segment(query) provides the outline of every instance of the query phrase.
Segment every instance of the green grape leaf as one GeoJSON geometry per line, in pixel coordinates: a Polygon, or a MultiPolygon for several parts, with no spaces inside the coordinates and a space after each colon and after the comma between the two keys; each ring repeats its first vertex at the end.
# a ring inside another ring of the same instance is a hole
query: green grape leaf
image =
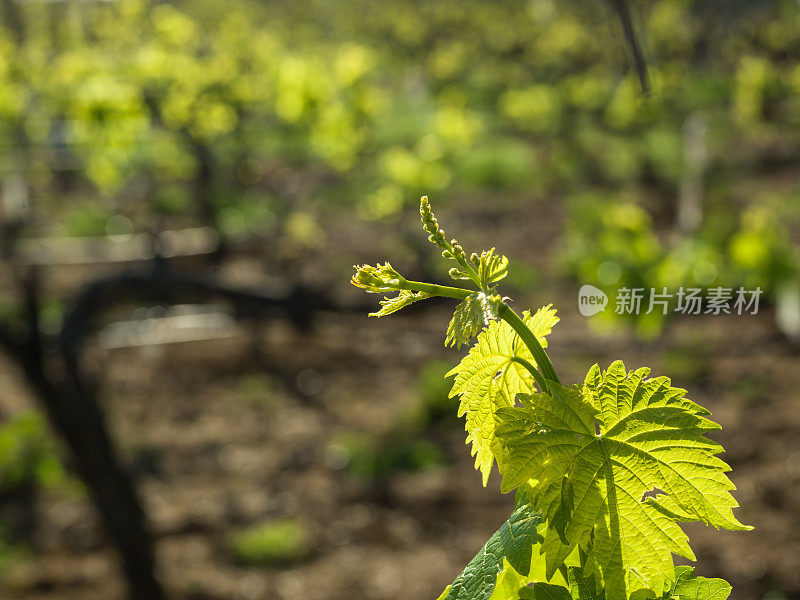
{"type": "Polygon", "coordinates": [[[700,521],[714,526],[740,530],[750,529],[735,518],[731,509],[738,506],[729,491],[736,489],[725,474],[730,467],[716,456],[723,448],[703,435],[720,426],[706,418],[708,411],[684,397],[685,390],[671,387],[667,377],[647,378],[650,369],[643,368],[628,373],[619,360],[602,373],[596,365],[589,371],[583,386],[552,386],[553,393],[519,394],[523,406],[498,408],[496,436],[506,450],[500,463],[503,492],[527,484],[529,500],[542,509],[550,525],[543,545],[549,576],[562,564],[564,558],[578,545],[589,549],[586,563],[605,590],[607,600],[625,600],[638,590],[650,590],[659,597],[677,581],[671,553],[694,559],[688,539],[675,521],[700,521]]]}
{"type": "Polygon", "coordinates": [[[530,568],[532,547],[537,538],[537,526],[542,520],[542,514],[535,510],[531,504],[523,504],[516,509],[505,523],[496,531],[453,583],[446,598],[448,600],[489,600],[494,591],[505,560],[521,575],[526,576],[530,568]]]}
{"type": "Polygon", "coordinates": [[[446,600],[452,587],[452,585],[448,585],[445,589],[440,595],[437,599],[438,600],[446,600]]]}
{"type": "Polygon", "coordinates": [[[520,575],[511,565],[507,559],[503,559],[502,569],[497,577],[495,588],[489,600],[506,600],[519,598],[520,590],[529,584],[533,579],[528,575],[520,575]]]}
{"type": "MultiPolygon", "coordinates": [[[[536,365],[528,349],[509,325],[503,321],[492,321],[486,329],[479,334],[476,342],[461,362],[445,376],[456,376],[449,397],[461,395],[458,417],[466,414],[467,443],[471,443],[476,467],[482,474],[483,486],[487,484],[497,448],[495,442],[495,413],[498,408],[513,405],[517,393],[531,393],[535,389],[532,376],[516,359],[522,359],[536,365]]],[[[522,316],[524,322],[536,336],[542,347],[547,347],[546,337],[559,319],[551,305],[540,308],[532,317],[527,310],[522,316]]]]}
{"type": "Polygon", "coordinates": [[[475,257],[477,258],[478,274],[481,289],[486,290],[492,290],[495,286],[491,285],[498,282],[507,276],[508,272],[508,258],[502,255],[495,254],[495,247],[481,253],[480,257],[475,257]]]}
{"type": "Polygon", "coordinates": [[[694,567],[684,566],[680,566],[675,568],[677,577],[675,586],[672,590],[670,595],[681,600],[726,600],[732,591],[731,585],[725,580],[717,578],[694,577],[694,567]]]}
{"type": "Polygon", "coordinates": [[[417,301],[431,297],[430,295],[422,292],[414,292],[407,290],[400,290],[399,294],[394,297],[386,297],[380,301],[381,308],[378,312],[369,313],[369,316],[380,317],[386,316],[398,311],[407,306],[417,301]]]}
{"type": "Polygon", "coordinates": [[[445,345],[449,346],[456,345],[459,349],[461,344],[469,342],[484,327],[497,317],[498,307],[501,301],[498,295],[488,296],[480,290],[472,293],[459,303],[449,324],[447,330],[445,345]]]}
{"type": "Polygon", "coordinates": [[[573,600],[569,590],[563,586],[555,585],[543,582],[535,582],[533,586],[520,589],[518,597],[521,600],[573,600]]]}
{"type": "Polygon", "coordinates": [[[593,574],[585,575],[582,568],[578,567],[568,567],[568,574],[570,594],[574,600],[605,600],[605,594],[603,590],[597,591],[593,574]]]}

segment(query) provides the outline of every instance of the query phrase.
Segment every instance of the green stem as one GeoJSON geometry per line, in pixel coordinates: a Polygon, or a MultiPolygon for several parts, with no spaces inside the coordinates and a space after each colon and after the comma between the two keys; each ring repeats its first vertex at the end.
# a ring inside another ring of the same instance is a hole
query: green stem
{"type": "Polygon", "coordinates": [[[463,300],[474,292],[466,289],[442,285],[421,282],[404,280],[397,289],[404,289],[417,292],[422,292],[432,296],[440,296],[454,298],[463,300]]]}
{"type": "Polygon", "coordinates": [[[456,262],[462,266],[467,274],[474,283],[480,288],[481,284],[478,274],[467,257],[463,257],[455,252],[452,245],[445,240],[445,244],[446,248],[451,254],[455,258],[456,262]]]}
{"type": "Polygon", "coordinates": [[[525,324],[519,316],[505,303],[501,303],[498,312],[498,316],[509,324],[526,345],[530,351],[544,379],[560,384],[560,381],[549,358],[534,334],[525,324]]]}
{"type": "MultiPolygon", "coordinates": [[[[537,385],[544,391],[549,389],[548,380],[560,384],[560,381],[550,360],[536,337],[517,314],[506,303],[501,303],[498,310],[498,316],[509,324],[526,345],[530,351],[538,367],[539,371],[525,359],[517,359],[535,378],[537,385]]],[[[474,292],[461,288],[415,281],[403,280],[397,289],[406,289],[412,291],[425,293],[431,296],[448,297],[463,300],[474,292]]]]}
{"type": "Polygon", "coordinates": [[[469,259],[466,259],[458,255],[457,261],[464,268],[468,275],[475,284],[476,286],[481,287],[481,282],[479,276],[477,272],[469,261],[469,259]]]}
{"type": "Polygon", "coordinates": [[[534,378],[540,390],[544,391],[548,388],[545,380],[541,373],[529,362],[526,360],[516,356],[511,358],[511,362],[516,362],[521,365],[529,371],[534,378]]]}

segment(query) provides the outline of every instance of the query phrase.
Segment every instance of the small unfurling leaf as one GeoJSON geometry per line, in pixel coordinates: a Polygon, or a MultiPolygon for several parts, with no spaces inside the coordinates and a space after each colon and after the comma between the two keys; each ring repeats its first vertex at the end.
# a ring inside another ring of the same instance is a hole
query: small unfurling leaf
{"type": "Polygon", "coordinates": [[[387,261],[384,265],[378,264],[375,266],[367,265],[353,266],[357,270],[351,279],[352,285],[364,289],[368,292],[373,293],[384,293],[399,289],[405,280],[387,261]]]}
{"type": "Polygon", "coordinates": [[[488,325],[493,320],[497,318],[497,312],[501,299],[498,295],[488,296],[481,291],[475,291],[457,305],[452,318],[448,326],[445,345],[450,346],[454,345],[460,348],[461,344],[469,342],[483,327],[488,325]]]}
{"type": "Polygon", "coordinates": [[[494,288],[493,284],[498,282],[507,276],[508,272],[508,258],[502,255],[495,254],[495,248],[489,250],[483,251],[478,260],[478,272],[481,288],[487,291],[494,288]]]}
{"type": "Polygon", "coordinates": [[[401,290],[397,296],[393,297],[387,297],[380,301],[381,308],[378,312],[369,313],[369,316],[380,317],[386,316],[398,311],[407,306],[417,301],[431,297],[423,292],[414,292],[407,290],[401,290]]]}

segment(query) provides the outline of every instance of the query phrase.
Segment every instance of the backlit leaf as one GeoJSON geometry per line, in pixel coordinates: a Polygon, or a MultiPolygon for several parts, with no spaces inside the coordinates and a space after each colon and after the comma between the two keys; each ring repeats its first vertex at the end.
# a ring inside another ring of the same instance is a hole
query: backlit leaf
{"type": "MultiPolygon", "coordinates": [[[[472,452],[476,459],[475,466],[482,474],[484,486],[486,485],[494,459],[493,446],[495,442],[495,413],[498,408],[512,406],[517,393],[529,393],[535,390],[532,375],[516,359],[522,359],[536,365],[528,349],[509,325],[503,321],[493,321],[478,337],[476,342],[459,364],[445,376],[456,376],[449,396],[461,395],[458,416],[466,415],[467,443],[472,443],[472,452]]],[[[546,337],[558,321],[555,310],[549,305],[539,309],[533,316],[526,310],[522,316],[524,322],[536,336],[542,347],[547,347],[546,337]]]]}
{"type": "Polygon", "coordinates": [[[619,360],[602,373],[596,365],[590,370],[583,386],[554,387],[554,394],[537,393],[519,396],[524,406],[498,408],[497,438],[507,450],[500,465],[504,492],[528,484],[530,501],[541,508],[550,525],[542,548],[547,556],[548,574],[553,573],[577,544],[588,549],[587,564],[604,588],[607,600],[625,600],[638,590],[651,590],[659,597],[677,581],[671,553],[694,559],[688,540],[675,521],[701,521],[719,528],[748,529],[734,517],[732,509],[738,505],[729,492],[735,488],[725,474],[730,468],[716,456],[723,448],[703,435],[720,427],[705,417],[710,413],[684,397],[685,391],[671,386],[667,377],[647,379],[648,368],[627,373],[619,360]],[[655,489],[664,492],[656,498],[644,496],[655,489]]]}

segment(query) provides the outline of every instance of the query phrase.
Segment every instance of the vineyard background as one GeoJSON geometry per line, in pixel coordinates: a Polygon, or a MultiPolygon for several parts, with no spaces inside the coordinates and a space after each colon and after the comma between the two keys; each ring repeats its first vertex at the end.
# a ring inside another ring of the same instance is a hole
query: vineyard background
{"type": "Polygon", "coordinates": [[[715,437],[726,449],[748,534],[689,527],[700,575],[725,577],[734,584],[733,598],[800,599],[800,367],[800,61],[800,8],[796,2],[633,2],[631,8],[652,89],[646,97],[631,69],[617,14],[603,2],[355,1],[22,2],[1,0],[0,23],[0,597],[15,600],[122,599],[132,572],[148,571],[147,545],[152,538],[156,574],[170,597],[200,600],[276,598],[435,598],[509,512],[513,499],[499,496],[495,476],[481,489],[443,375],[461,354],[442,348],[448,308],[441,303],[414,305],[391,319],[369,322],[365,314],[376,306],[347,284],[353,265],[392,255],[398,269],[416,279],[447,279],[418,229],[417,198],[428,193],[444,226],[470,250],[495,245],[513,260],[505,291],[519,310],[553,302],[562,318],[550,338],[550,353],[564,381],[578,380],[592,363],[619,359],[669,375],[724,426],[715,437]],[[585,282],[613,294],[618,287],[761,287],[764,293],[758,315],[580,316],[576,291],[585,282]],[[152,535],[135,531],[140,504],[152,535]],[[133,543],[127,564],[118,559],[126,541],[133,543]]]}

